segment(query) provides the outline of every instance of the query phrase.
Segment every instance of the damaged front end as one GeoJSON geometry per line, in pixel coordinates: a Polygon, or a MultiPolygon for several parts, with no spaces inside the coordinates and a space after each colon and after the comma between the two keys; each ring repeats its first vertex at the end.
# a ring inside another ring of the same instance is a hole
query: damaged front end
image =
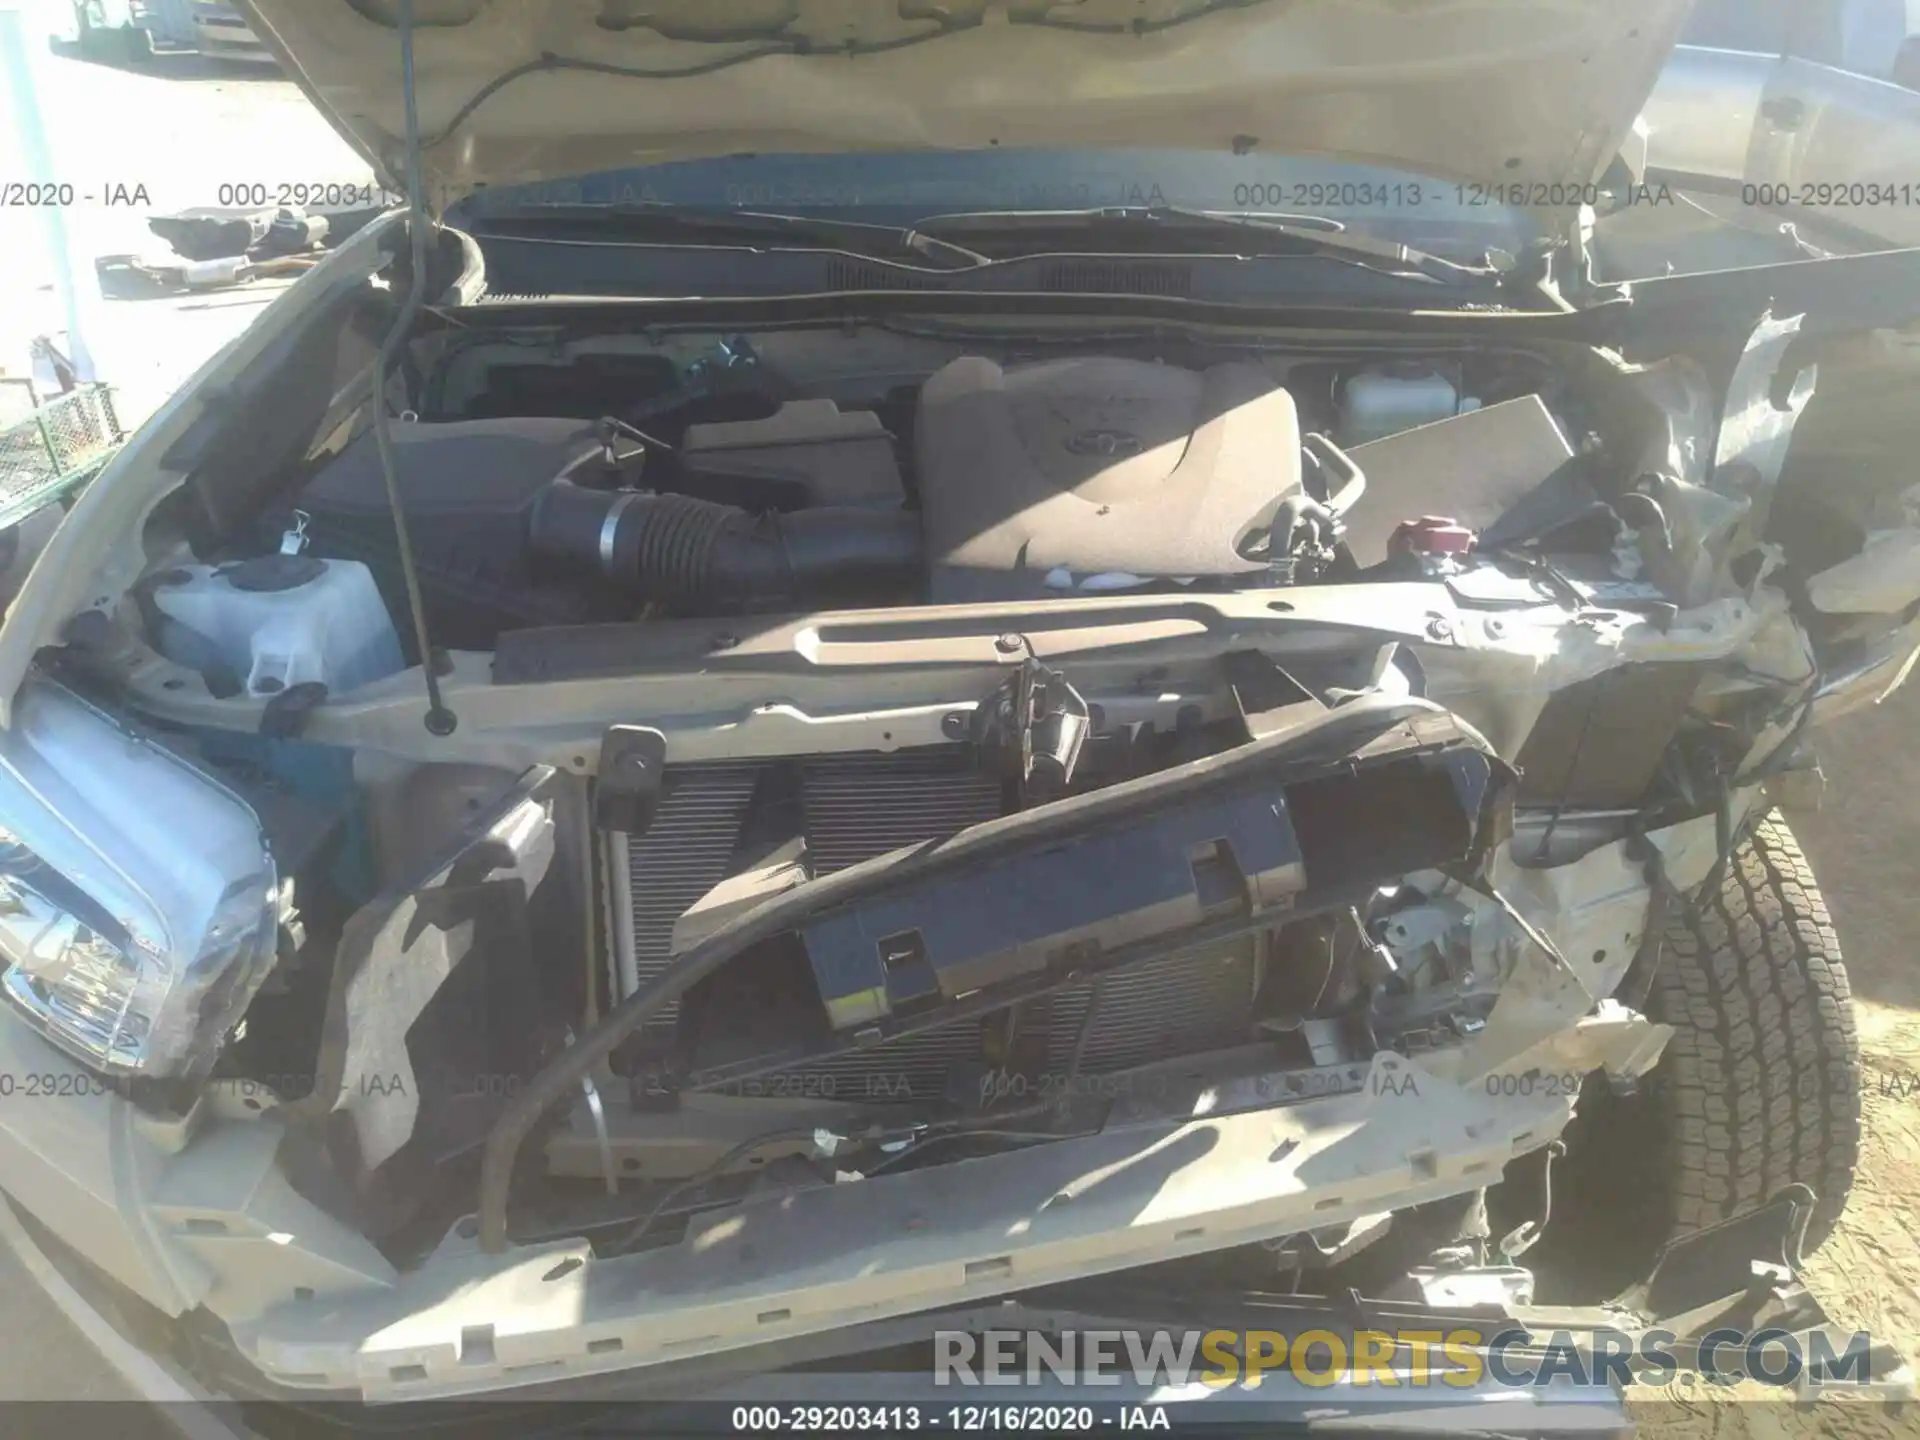
{"type": "MultiPolygon", "coordinates": [[[[845,777],[790,764],[665,768],[658,731],[610,730],[593,791],[542,765],[468,812],[462,841],[344,920],[329,971],[279,976],[198,1096],[142,1088],[98,1097],[140,1164],[143,1241],[109,1268],[166,1308],[209,1310],[268,1384],[286,1389],[399,1397],[466,1393],[760,1346],[886,1317],[1243,1245],[1316,1270],[1387,1248],[1408,1271],[1472,1232],[1475,1196],[1562,1131],[1589,1070],[1629,1083],[1656,1062],[1665,1031],[1604,997],[1603,950],[1576,966],[1495,887],[1508,872],[1516,773],[1476,731],[1431,702],[1372,691],[1321,699],[1256,651],[1226,657],[1234,711],[1155,759],[1150,738],[1105,747],[1060,719],[1089,710],[1060,671],[1026,658],[978,709],[978,738],[933,755],[908,751],[862,761],[867,803],[882,785],[920,789],[900,823],[925,829],[931,800],[969,786],[1011,812],[921,843],[854,858],[825,801],[845,777]],[[667,944],[638,952],[613,939],[607,973],[637,983],[582,1034],[569,1037],[541,951],[572,924],[595,856],[609,885],[633,885],[615,923],[646,925],[648,838],[710,834],[716,780],[732,800],[722,879],[689,906],[672,900],[667,944]],[[313,1071],[292,1082],[263,1067],[296,1049],[292,1024],[312,1027],[313,1071]]],[[[100,783],[135,789],[163,759],[43,681],[25,733],[100,734],[89,759],[100,783]]],[[[1638,941],[1645,893],[1587,889],[1580,926],[1547,926],[1584,944],[1604,926],[1623,961],[1638,941]]],[[[18,1199],[35,1211],[89,1176],[23,1167],[18,1199]]]]}
{"type": "MultiPolygon", "coordinates": [[[[252,365],[251,383],[312,422],[295,443],[242,404],[168,414],[56,538],[55,562],[84,556],[107,519],[141,517],[141,573],[121,591],[103,578],[13,699],[0,765],[10,856],[0,1068],[70,1097],[56,1127],[26,1093],[0,1091],[0,1165],[10,1197],[129,1292],[196,1326],[275,1393],[437,1398],[762,1351],[896,1318],[1209,1255],[1292,1294],[1355,1289],[1434,1306],[1465,1293],[1525,1297],[1543,1207],[1493,1224],[1487,1193],[1556,1156],[1571,1118],[1654,1071],[1671,1028],[1648,1017],[1668,925],[1721,877],[1771,803],[1812,789],[1811,724],[1886,694],[1910,666],[1920,605],[1920,532],[1895,465],[1822,489],[1847,455],[1814,398],[1815,367],[1858,347],[1789,318],[1686,345],[1630,343],[1582,317],[1451,316],[1445,345],[1362,320],[1344,340],[1243,320],[1093,354],[1068,314],[953,338],[798,319],[753,335],[482,306],[407,340],[423,412],[376,435],[369,393],[333,393],[331,365],[252,365]],[[422,573],[407,577],[374,494],[381,443],[398,452],[422,573]],[[607,391],[646,381],[645,424],[579,421],[607,391]],[[451,651],[404,644],[395,594],[421,608],[451,651]],[[1788,457],[1803,410],[1816,444],[1788,457]]],[[[366,364],[385,293],[315,272],[328,285],[269,347],[366,364]]],[[[13,623],[38,625],[67,573],[54,564],[13,623]]],[[[379,264],[378,231],[328,264],[379,264]]]]}
{"type": "MultiPolygon", "coordinates": [[[[1029,760],[1046,748],[1080,792],[810,878],[808,809],[781,805],[779,764],[762,766],[740,815],[759,855],[680,918],[682,944],[572,1044],[543,1049],[535,924],[570,866],[561,830],[591,818],[597,850],[634,849],[699,791],[700,776],[659,771],[657,734],[614,732],[595,816],[569,814],[567,779],[547,766],[528,770],[423,877],[356,912],[341,931],[309,1094],[212,1084],[205,1104],[253,1123],[179,1122],[143,1210],[178,1300],[221,1312],[259,1284],[233,1342],[277,1386],[374,1395],[457,1394],[754,1346],[913,1311],[1244,1245],[1343,1259],[1452,1197],[1474,1195],[1560,1132],[1589,1069],[1630,1081],[1658,1058],[1662,1030],[1609,1002],[1490,884],[1510,833],[1514,774],[1480,735],[1430,702],[1371,694],[1324,706],[1262,656],[1236,651],[1228,667],[1242,712],[1209,737],[1210,754],[1090,789],[1094,754],[1059,739],[1046,704],[998,739],[1029,760]],[[755,805],[800,817],[794,835],[751,823],[755,805]],[[464,1182],[479,1146],[477,1211],[461,1216],[464,1182]],[[1479,920],[1481,959],[1451,944],[1479,920]]],[[[1073,697],[1062,675],[1030,660],[1014,668],[1009,694],[1073,697]]],[[[163,1150],[164,1121],[128,1114],[130,1144],[163,1150]]]]}

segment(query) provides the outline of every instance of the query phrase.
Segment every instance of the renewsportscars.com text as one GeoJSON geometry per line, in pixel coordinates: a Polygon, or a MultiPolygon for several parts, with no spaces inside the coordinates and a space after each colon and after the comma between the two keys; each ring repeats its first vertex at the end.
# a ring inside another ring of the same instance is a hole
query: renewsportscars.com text
{"type": "Polygon", "coordinates": [[[1867,1333],[1716,1330],[1690,1342],[1667,1330],[1585,1332],[1578,1343],[1570,1331],[1543,1337],[1518,1329],[1385,1330],[1207,1331],[1080,1330],[1053,1334],[1026,1331],[938,1332],[935,1337],[934,1383],[959,1386],[1084,1385],[1258,1385],[1264,1375],[1284,1374],[1307,1386],[1355,1385],[1529,1388],[1550,1385],[1664,1384],[1685,1370],[1715,1382],[1867,1389],[1875,1385],[1873,1342],[1867,1333]]]}

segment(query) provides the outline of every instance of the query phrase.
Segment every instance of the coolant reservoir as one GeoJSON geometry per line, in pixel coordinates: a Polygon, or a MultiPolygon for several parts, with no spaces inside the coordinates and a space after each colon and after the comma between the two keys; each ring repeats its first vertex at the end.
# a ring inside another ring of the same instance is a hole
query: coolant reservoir
{"type": "Polygon", "coordinates": [[[1338,431],[1341,445],[1350,447],[1479,408],[1479,400],[1460,396],[1451,380],[1428,367],[1395,365],[1366,370],[1350,376],[1341,389],[1338,431]]]}
{"type": "Polygon", "coordinates": [[[271,696],[300,683],[319,682],[337,695],[404,668],[398,637],[370,570],[359,562],[328,560],[301,554],[275,554],[219,567],[195,566],[168,571],[155,586],[152,599],[163,617],[157,644],[168,659],[205,673],[217,666],[230,672],[249,695],[271,696]]]}

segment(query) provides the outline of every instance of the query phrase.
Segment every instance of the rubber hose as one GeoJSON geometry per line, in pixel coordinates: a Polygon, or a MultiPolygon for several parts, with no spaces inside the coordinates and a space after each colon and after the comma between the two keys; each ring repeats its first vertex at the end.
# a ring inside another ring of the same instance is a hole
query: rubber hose
{"type": "Polygon", "coordinates": [[[792,603],[859,589],[917,584],[925,571],[919,520],[912,512],[843,507],[764,515],[683,495],[599,491],[561,481],[547,487],[534,501],[527,516],[527,541],[534,560],[572,571],[587,565],[638,598],[671,602],[792,603]]]}

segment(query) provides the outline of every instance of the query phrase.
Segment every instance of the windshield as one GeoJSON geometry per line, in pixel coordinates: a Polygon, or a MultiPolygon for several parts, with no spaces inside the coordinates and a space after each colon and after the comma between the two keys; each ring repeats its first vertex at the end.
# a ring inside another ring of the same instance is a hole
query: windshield
{"type": "MultiPolygon", "coordinates": [[[[1537,230],[1499,185],[1463,185],[1373,166],[1262,155],[1164,150],[989,150],[868,154],[752,154],[595,173],[571,179],[482,191],[450,210],[451,221],[532,205],[649,204],[803,214],[907,226],[954,212],[1045,211],[1161,206],[1286,217],[1321,217],[1348,229],[1452,257],[1477,258],[1491,247],[1517,253],[1537,230]]],[[[1551,196],[1524,198],[1552,206],[1551,196]]],[[[1559,197],[1576,206],[1582,196],[1559,197]]]]}

